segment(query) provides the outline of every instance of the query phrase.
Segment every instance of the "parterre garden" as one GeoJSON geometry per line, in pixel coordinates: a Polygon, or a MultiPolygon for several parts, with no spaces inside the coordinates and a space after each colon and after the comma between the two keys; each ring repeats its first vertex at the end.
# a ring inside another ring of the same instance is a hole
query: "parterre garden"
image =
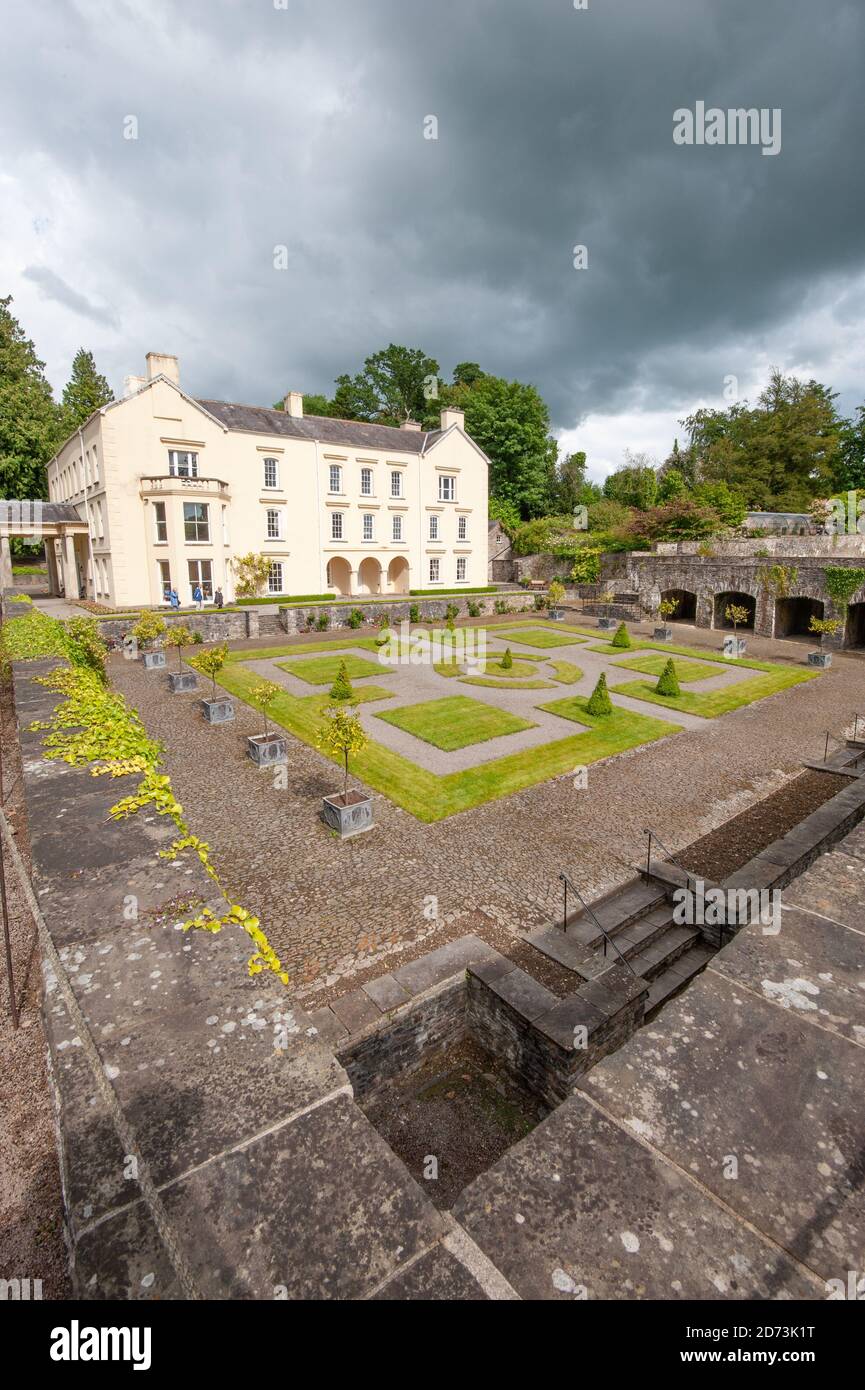
{"type": "Polygon", "coordinates": [[[435,821],[667,736],[816,678],[820,672],[799,666],[725,657],[719,653],[630,637],[623,625],[612,641],[598,643],[598,629],[535,620],[489,628],[490,647],[480,665],[449,645],[456,635],[443,629],[429,630],[426,641],[412,633],[411,644],[383,646],[381,639],[362,637],[230,652],[219,682],[229,693],[247,700],[263,674],[285,673],[269,711],[271,719],[300,740],[320,748],[322,728],[336,702],[330,692],[342,669],[350,684],[341,702],[361,709],[368,741],[353,761],[354,776],[424,822],[435,821]],[[448,770],[447,757],[477,748],[477,763],[448,770]],[[454,694],[454,687],[474,687],[491,695],[454,694]],[[537,742],[539,723],[551,733],[547,741],[537,742]],[[531,746],[512,746],[532,736],[531,746]],[[396,748],[389,728],[401,737],[396,748]],[[664,718],[650,708],[662,706],[664,718]],[[388,701],[386,710],[371,706],[388,701]],[[415,757],[406,753],[417,742],[415,757]]]}

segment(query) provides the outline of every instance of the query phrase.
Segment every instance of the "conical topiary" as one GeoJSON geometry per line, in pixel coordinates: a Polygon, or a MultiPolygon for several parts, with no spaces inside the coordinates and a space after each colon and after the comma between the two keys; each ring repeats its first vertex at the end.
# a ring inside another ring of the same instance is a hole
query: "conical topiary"
{"type": "Polygon", "coordinates": [[[510,670],[513,666],[513,660],[510,648],[508,646],[501,660],[501,668],[504,670],[510,670]]]}
{"type": "Polygon", "coordinates": [[[351,699],[354,693],[348,673],[345,661],[341,661],[335,681],[330,689],[330,699],[340,701],[346,701],[351,699]]]}
{"type": "Polygon", "coordinates": [[[601,673],[586,707],[588,714],[596,716],[606,716],[613,714],[613,708],[607,688],[605,674],[601,673]]]}
{"type": "Polygon", "coordinates": [[[612,646],[617,648],[628,649],[632,647],[632,642],[625,623],[623,620],[617,629],[612,641],[612,646]]]}
{"type": "Polygon", "coordinates": [[[655,693],[669,697],[678,697],[681,693],[674,663],[672,659],[668,659],[655,688],[655,693]]]}

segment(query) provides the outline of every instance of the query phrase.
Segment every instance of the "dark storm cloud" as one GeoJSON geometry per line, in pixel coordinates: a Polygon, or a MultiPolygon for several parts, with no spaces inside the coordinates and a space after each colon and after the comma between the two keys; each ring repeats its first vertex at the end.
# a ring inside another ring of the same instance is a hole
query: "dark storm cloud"
{"type": "MultiPolygon", "coordinates": [[[[21,153],[17,177],[39,179],[54,229],[54,275],[84,301],[118,304],[125,332],[91,344],[116,381],[150,349],[180,352],[184,383],[193,391],[261,402],[280,397],[289,386],[319,391],[389,340],[425,347],[447,371],[463,358],[539,385],[559,427],[572,427],[585,412],[679,409],[699,396],[717,396],[727,372],[750,378],[758,355],[782,362],[797,339],[797,315],[863,271],[861,151],[865,134],[860,78],[865,32],[862,5],[833,0],[594,0],[580,12],[567,0],[289,0],[286,5],[195,0],[181,4],[81,1],[14,9],[2,97],[4,145],[21,153]],[[673,145],[673,112],[701,100],[709,106],[782,108],[783,145],[775,159],[752,147],[682,148],[673,145]],[[589,270],[572,269],[573,244],[588,246],[589,270]],[[423,140],[423,120],[437,116],[439,140],[423,140]],[[274,247],[286,247],[287,270],[274,269],[274,247]],[[123,120],[138,121],[138,139],[124,139],[123,120]]],[[[802,348],[826,352],[802,327],[802,348]]]]}
{"type": "Polygon", "coordinates": [[[88,319],[97,324],[110,327],[117,327],[116,316],[108,310],[90,303],[86,297],[76,291],[51,269],[38,266],[26,266],[21,273],[23,277],[37,285],[46,297],[69,309],[74,313],[88,319]]]}

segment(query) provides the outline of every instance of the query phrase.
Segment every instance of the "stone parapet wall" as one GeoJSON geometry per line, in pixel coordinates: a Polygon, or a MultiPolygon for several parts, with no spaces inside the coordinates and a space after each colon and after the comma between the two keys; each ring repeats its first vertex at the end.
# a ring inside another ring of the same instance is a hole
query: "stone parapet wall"
{"type": "Polygon", "coordinates": [[[483,615],[493,615],[496,600],[504,601],[509,612],[520,612],[527,601],[525,593],[486,593],[432,597],[409,597],[403,600],[392,601],[357,598],[343,604],[311,605],[306,607],[284,606],[279,608],[279,622],[283,631],[294,634],[310,631],[308,621],[312,615],[314,625],[322,614],[328,615],[330,628],[347,628],[350,615],[357,610],[363,613],[366,622],[377,625],[384,613],[392,624],[410,621],[411,609],[417,606],[421,621],[438,621],[446,619],[449,606],[456,608],[458,617],[469,617],[469,603],[478,605],[483,615]]]}
{"type": "MultiPolygon", "coordinates": [[[[776,559],[813,557],[833,564],[836,557],[857,558],[865,555],[865,534],[854,534],[796,536],[792,535],[771,536],[734,539],[713,539],[710,543],[716,555],[736,557],[759,556],[760,552],[776,559]]],[[[657,543],[657,553],[662,554],[697,555],[702,542],[694,540],[657,543]]]]}

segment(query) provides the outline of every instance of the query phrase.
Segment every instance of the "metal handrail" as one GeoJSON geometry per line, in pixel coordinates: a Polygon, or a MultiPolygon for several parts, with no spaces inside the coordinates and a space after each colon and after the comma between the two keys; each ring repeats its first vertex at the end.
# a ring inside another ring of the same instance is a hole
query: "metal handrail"
{"type": "MultiPolygon", "coordinates": [[[[846,746],[839,738],[827,730],[826,735],[824,749],[824,762],[828,761],[829,744],[831,738],[838,746],[842,748],[846,746]]],[[[855,728],[854,730],[854,742],[855,740],[855,728]]]]}
{"type": "Polygon", "coordinates": [[[573,882],[565,872],[561,870],[559,877],[564,886],[563,933],[567,932],[567,890],[569,885],[576,895],[585,910],[601,933],[604,941],[604,959],[607,955],[607,942],[611,945],[621,960],[627,967],[637,980],[640,977],[619,949],[614,940],[602,926],[593,910],[583,898],[573,882]]]}
{"type": "Polygon", "coordinates": [[[665,855],[685,874],[687,881],[696,883],[698,876],[686,869],[666,847],[658,834],[649,827],[642,831],[648,836],[647,860],[646,871],[648,875],[651,871],[652,843],[654,839],[660,846],[665,855]]]}

